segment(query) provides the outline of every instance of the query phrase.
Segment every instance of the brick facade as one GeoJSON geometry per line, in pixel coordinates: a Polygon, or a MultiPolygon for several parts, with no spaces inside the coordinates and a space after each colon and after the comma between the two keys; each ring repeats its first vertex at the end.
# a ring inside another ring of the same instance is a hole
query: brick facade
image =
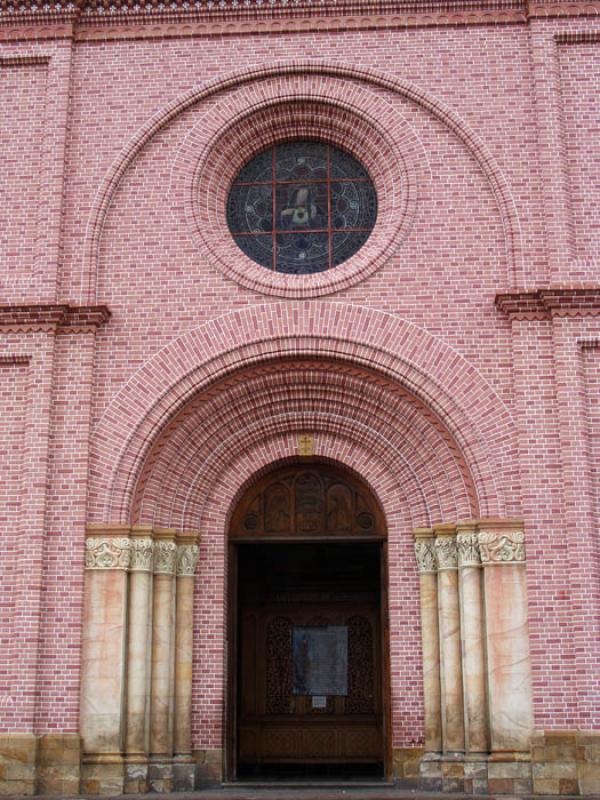
{"type": "Polygon", "coordinates": [[[519,518],[526,532],[528,600],[534,718],[533,786],[541,792],[599,791],[600,777],[593,766],[600,719],[600,411],[600,174],[599,170],[600,6],[599,2],[344,2],[225,5],[87,2],[72,7],[0,1],[0,44],[2,184],[0,266],[0,788],[59,791],[76,786],[79,752],[86,525],[138,526],[200,532],[201,542],[194,597],[192,750],[214,770],[224,746],[227,532],[234,503],[259,475],[298,456],[298,434],[312,431],[316,456],[343,464],[366,481],[385,512],[388,530],[392,745],[399,778],[425,743],[418,584],[411,532],[445,522],[485,518],[519,518]],[[314,276],[273,274],[243,256],[228,233],[224,209],[228,188],[239,167],[256,151],[287,138],[323,138],[354,153],[369,170],[379,197],[379,220],[366,245],[344,265],[314,276]],[[573,752],[552,751],[562,734],[573,752]],[[53,752],[64,769],[53,784],[53,752]]]}

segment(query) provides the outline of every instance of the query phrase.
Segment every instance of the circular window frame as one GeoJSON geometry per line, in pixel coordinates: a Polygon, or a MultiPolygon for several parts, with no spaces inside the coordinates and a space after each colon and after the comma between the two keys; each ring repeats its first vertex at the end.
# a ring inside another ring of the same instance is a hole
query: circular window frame
{"type": "Polygon", "coordinates": [[[416,212],[417,184],[415,165],[419,160],[411,150],[421,150],[420,143],[410,127],[388,101],[358,86],[352,99],[369,108],[368,114],[356,103],[351,104],[329,97],[306,96],[296,92],[287,95],[279,86],[273,97],[257,100],[257,93],[252,93],[241,102],[234,93],[215,104],[191,130],[180,149],[171,177],[171,192],[174,198],[183,189],[185,213],[191,236],[201,253],[227,277],[245,287],[266,295],[298,299],[322,296],[346,289],[369,276],[388,260],[408,233],[416,212]],[[368,172],[377,193],[378,213],[374,228],[364,245],[344,263],[321,272],[305,275],[278,273],[255,262],[241,251],[234,240],[227,223],[227,197],[238,172],[254,155],[275,145],[296,140],[322,141],[346,151],[359,161],[368,172]]]}
{"type": "Polygon", "coordinates": [[[228,227],[241,252],[266,269],[290,275],[314,274],[338,267],[354,256],[368,241],[377,220],[377,197],[373,183],[364,166],[346,151],[325,142],[297,139],[283,144],[279,143],[253,156],[237,174],[229,190],[227,204],[228,227]],[[280,251],[280,241],[305,241],[304,253],[292,260],[280,251]],[[293,200],[299,191],[305,191],[310,211],[293,200]],[[352,216],[351,203],[348,207],[348,194],[357,200],[354,207],[356,215],[352,223],[346,219],[345,210],[352,216]],[[320,246],[317,256],[306,259],[308,248],[317,241],[320,246]],[[303,164],[313,161],[307,178],[295,173],[297,169],[307,169],[303,164]],[[350,236],[351,243],[344,254],[344,241],[339,248],[336,243],[340,238],[350,236]],[[342,170],[348,167],[351,174],[335,172],[341,158],[342,170]],[[282,208],[283,198],[287,198],[287,208],[282,208]],[[252,223],[246,214],[250,210],[253,215],[252,223]],[[337,209],[344,202],[348,208],[337,209]],[[257,205],[264,207],[257,211],[257,205]]]}

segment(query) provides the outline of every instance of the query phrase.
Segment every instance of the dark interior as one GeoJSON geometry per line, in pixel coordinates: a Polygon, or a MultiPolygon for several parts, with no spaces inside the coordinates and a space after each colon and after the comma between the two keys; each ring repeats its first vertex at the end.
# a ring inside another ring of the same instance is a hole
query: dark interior
{"type": "Polygon", "coordinates": [[[384,776],[382,689],[380,543],[266,543],[237,545],[238,575],[237,775],[239,779],[284,781],[378,779],[384,776]],[[321,698],[327,707],[315,710],[312,697],[294,695],[288,672],[293,668],[291,638],[294,626],[340,626],[349,632],[346,671],[349,681],[347,695],[321,698]],[[279,626],[276,640],[269,632],[274,624],[279,626]]]}

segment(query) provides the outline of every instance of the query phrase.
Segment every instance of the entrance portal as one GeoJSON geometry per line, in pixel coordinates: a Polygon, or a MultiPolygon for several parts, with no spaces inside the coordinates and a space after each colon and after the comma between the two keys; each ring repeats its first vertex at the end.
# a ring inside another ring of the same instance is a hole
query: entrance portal
{"type": "Polygon", "coordinates": [[[364,486],[328,465],[297,465],[271,474],[246,495],[236,510],[231,529],[233,574],[232,621],[235,627],[232,648],[231,766],[234,777],[271,779],[384,777],[386,744],[384,702],[386,696],[385,611],[382,576],[385,546],[381,513],[364,486]]]}

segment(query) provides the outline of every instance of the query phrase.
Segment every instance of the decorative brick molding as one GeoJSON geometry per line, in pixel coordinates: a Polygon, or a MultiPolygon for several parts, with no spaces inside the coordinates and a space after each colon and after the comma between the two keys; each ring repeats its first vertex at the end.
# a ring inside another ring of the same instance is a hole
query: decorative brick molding
{"type": "Polygon", "coordinates": [[[7,332],[34,332],[51,329],[58,329],[62,332],[79,332],[92,330],[107,322],[110,317],[110,312],[107,307],[102,305],[86,306],[52,305],[33,305],[6,305],[0,306],[0,333],[7,332]]]}
{"type": "Polygon", "coordinates": [[[553,317],[579,317],[600,315],[600,286],[583,286],[579,287],[551,287],[528,290],[526,289],[497,294],[495,300],[497,308],[511,318],[524,320],[549,319],[553,317]]]}
{"type": "Polygon", "coordinates": [[[295,298],[319,296],[342,290],[369,276],[394,253],[409,231],[416,212],[417,196],[429,193],[429,171],[426,154],[414,131],[396,108],[363,85],[353,85],[349,103],[349,80],[330,76],[324,85],[321,75],[280,74],[231,93],[204,114],[187,135],[177,155],[172,174],[170,194],[175,214],[185,214],[192,236],[203,254],[211,256],[213,264],[228,277],[257,292],[295,298]],[[338,267],[311,275],[293,276],[275,272],[257,264],[241,252],[227,226],[226,205],[230,186],[240,168],[257,152],[289,138],[323,139],[352,153],[368,170],[376,188],[378,199],[377,222],[367,241],[355,255],[338,267]]]}
{"type": "MultiPolygon", "coordinates": [[[[339,113],[336,133],[336,106],[343,108],[349,104],[343,91],[340,96],[340,83],[345,88],[349,80],[364,85],[356,97],[373,97],[366,90],[388,89],[420,106],[439,120],[455,134],[474,157],[490,186],[502,220],[505,248],[509,274],[514,276],[522,271],[522,246],[521,227],[510,187],[496,161],[484,142],[456,112],[436,97],[410,82],[399,80],[375,71],[311,61],[291,61],[240,71],[226,78],[220,78],[188,92],[158,112],[137,131],[110,168],[97,192],[87,228],[84,249],[84,267],[90,298],[96,298],[98,252],[106,217],[115,192],[128,168],[156,133],[189,108],[221,93],[234,89],[235,101],[232,108],[225,106],[229,124],[238,113],[247,114],[263,106],[268,109],[272,99],[265,104],[256,97],[264,91],[272,95],[274,87],[281,95],[281,85],[286,85],[296,76],[296,86],[305,87],[289,97],[289,105],[278,104],[284,114],[280,124],[284,124],[285,110],[293,108],[295,100],[311,100],[311,93],[322,101],[323,86],[331,81],[332,93],[326,104],[333,119],[328,128],[328,134],[341,139],[344,130],[339,113]]],[[[310,296],[324,293],[298,280],[278,294],[296,296],[310,296]],[[304,291],[289,291],[294,285],[304,287],[304,291]]],[[[356,272],[369,270],[359,253],[350,261],[347,271],[352,271],[352,261],[356,272]]],[[[376,136],[377,125],[370,125],[372,132],[365,142],[367,154],[371,152],[372,166],[382,165],[368,146],[370,136],[376,136]]],[[[192,180],[183,204],[192,209],[196,201],[190,193],[196,183],[192,180]]],[[[378,249],[371,252],[371,258],[383,258],[384,243],[380,238],[378,249]]],[[[384,114],[384,119],[400,120],[389,107],[384,114]]],[[[346,146],[357,152],[355,139],[347,139],[346,146]]],[[[332,279],[307,275],[317,287],[319,281],[332,279]]],[[[266,129],[261,128],[267,144],[273,142],[266,129]]],[[[402,129],[391,132],[393,141],[402,134],[402,129]]],[[[232,149],[227,144],[226,157],[234,158],[232,149]]],[[[244,144],[246,154],[258,145],[254,140],[251,148],[244,144]]],[[[357,122],[361,116],[359,108],[353,110],[357,122]]],[[[192,169],[198,162],[199,155],[195,154],[192,169]]],[[[251,272],[250,281],[262,280],[258,278],[251,272]]],[[[209,115],[204,124],[212,125],[209,115]]],[[[284,127],[279,130],[279,137],[286,131],[284,127]]],[[[335,287],[330,285],[325,291],[333,291],[335,287]]],[[[292,125],[294,135],[299,130],[292,125]]],[[[236,247],[236,259],[241,257],[236,247]]],[[[387,185],[382,177],[379,184],[387,185]]],[[[390,131],[385,138],[390,142],[390,131]]],[[[242,125],[238,132],[243,135],[242,125]]]]}
{"type": "MultiPolygon", "coordinates": [[[[110,38],[115,37],[115,23],[129,26],[128,37],[150,35],[190,35],[190,27],[196,25],[196,34],[217,35],[323,30],[334,26],[338,29],[448,25],[512,24],[538,18],[592,16],[599,13],[597,0],[584,3],[568,2],[528,3],[522,0],[445,0],[434,5],[423,0],[405,0],[397,4],[386,0],[337,0],[300,0],[292,6],[284,0],[275,0],[267,5],[254,0],[243,4],[230,0],[216,4],[201,0],[191,3],[178,0],[162,3],[158,0],[150,0],[142,7],[133,0],[85,0],[81,2],[60,2],[44,3],[34,0],[18,3],[13,0],[2,0],[0,7],[0,21],[37,23],[41,25],[52,23],[68,23],[81,25],[84,38],[93,24],[99,36],[101,24],[110,38]]],[[[37,32],[51,29],[29,27],[20,34],[34,38],[37,32]]]]}
{"type": "Polygon", "coordinates": [[[477,502],[471,475],[447,430],[415,398],[368,372],[333,364],[288,361],[243,371],[199,394],[172,422],[157,440],[138,479],[132,510],[134,519],[155,519],[166,525],[198,528],[216,481],[223,480],[229,471],[239,475],[239,466],[234,470],[232,465],[243,451],[245,464],[252,464],[251,454],[262,445],[264,438],[291,437],[309,427],[313,432],[313,455],[335,459],[343,456],[334,449],[325,449],[325,436],[341,441],[354,441],[363,451],[372,453],[400,482],[413,515],[427,519],[426,504],[432,514],[441,516],[459,510],[468,515],[477,502]],[[254,398],[255,410],[250,417],[244,405],[249,393],[254,398]],[[375,413],[380,417],[379,425],[372,425],[375,413]],[[389,431],[384,441],[381,435],[382,430],[389,431]]]}
{"type": "MultiPolygon", "coordinates": [[[[227,314],[173,341],[138,371],[108,406],[93,438],[103,446],[94,452],[94,483],[90,502],[95,518],[129,518],[134,491],[150,449],[165,426],[197,396],[226,377],[276,358],[317,358],[345,363],[347,367],[372,370],[421,400],[423,410],[429,408],[448,431],[456,451],[461,451],[473,478],[482,514],[501,517],[509,497],[500,488],[504,481],[511,481],[507,454],[511,451],[514,434],[510,413],[475,369],[454,350],[415,325],[372,309],[340,303],[314,302],[308,307],[287,303],[254,306],[227,314]],[[478,430],[496,428],[493,442],[478,430]],[[131,435],[124,443],[122,433],[125,420],[131,435]]],[[[258,440],[269,431],[260,425],[255,430],[258,440]]],[[[294,429],[307,430],[300,416],[294,429]]],[[[252,421],[246,416],[243,427],[252,421]]],[[[184,522],[180,527],[195,527],[184,522]]]]}

